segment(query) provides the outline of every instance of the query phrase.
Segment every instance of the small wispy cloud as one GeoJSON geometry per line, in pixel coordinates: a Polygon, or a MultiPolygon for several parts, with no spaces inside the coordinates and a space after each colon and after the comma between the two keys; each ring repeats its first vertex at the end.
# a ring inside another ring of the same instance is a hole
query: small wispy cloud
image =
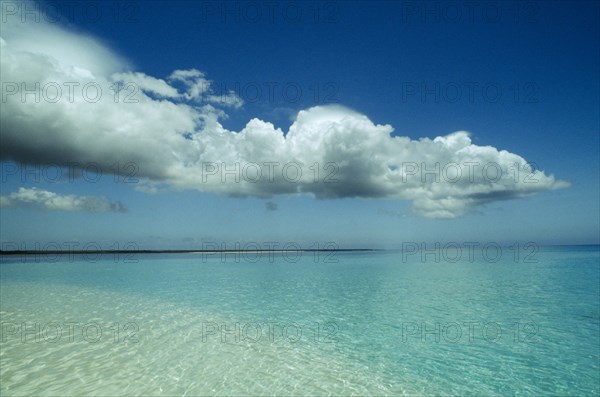
{"type": "Polygon", "coordinates": [[[270,201],[269,201],[265,203],[266,210],[269,211],[276,211],[278,208],[278,204],[274,202],[270,201]]]}
{"type": "Polygon", "coordinates": [[[66,195],[60,195],[56,193],[36,188],[25,188],[21,187],[18,191],[0,197],[0,207],[30,207],[51,211],[72,211],[95,212],[127,212],[126,207],[119,201],[111,202],[105,197],[66,195]]]}

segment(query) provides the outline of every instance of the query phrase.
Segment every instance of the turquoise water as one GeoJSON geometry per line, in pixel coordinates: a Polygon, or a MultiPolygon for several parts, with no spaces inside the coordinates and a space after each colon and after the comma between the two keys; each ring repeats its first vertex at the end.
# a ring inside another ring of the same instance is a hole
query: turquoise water
{"type": "Polygon", "coordinates": [[[536,395],[598,395],[600,391],[600,260],[598,247],[547,247],[527,259],[507,254],[494,263],[478,254],[453,262],[432,255],[403,257],[400,252],[337,253],[331,257],[304,252],[295,263],[279,254],[228,256],[224,263],[219,255],[137,255],[134,263],[107,255],[94,263],[79,257],[48,261],[37,258],[4,258],[0,266],[0,392],[1,396],[42,395],[179,395],[536,395]]]}

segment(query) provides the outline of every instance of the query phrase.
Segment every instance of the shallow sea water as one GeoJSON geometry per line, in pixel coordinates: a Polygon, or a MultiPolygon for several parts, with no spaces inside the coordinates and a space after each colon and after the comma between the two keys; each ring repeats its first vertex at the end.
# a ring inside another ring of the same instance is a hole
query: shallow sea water
{"type": "Polygon", "coordinates": [[[260,395],[598,395],[600,391],[600,259],[598,247],[546,247],[537,252],[531,263],[507,253],[494,264],[477,254],[453,263],[394,251],[319,254],[307,252],[295,255],[270,254],[222,255],[136,255],[132,261],[107,255],[94,263],[78,256],[49,262],[34,257],[2,258],[0,269],[0,396],[128,395],[179,396],[212,395],[233,396],[260,395]]]}

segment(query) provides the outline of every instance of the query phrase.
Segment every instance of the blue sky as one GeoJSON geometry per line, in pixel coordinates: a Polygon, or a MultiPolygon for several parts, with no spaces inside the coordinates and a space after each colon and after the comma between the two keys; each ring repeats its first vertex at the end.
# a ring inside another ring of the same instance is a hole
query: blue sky
{"type": "Polygon", "coordinates": [[[5,97],[3,120],[1,241],[32,247],[37,243],[74,241],[97,242],[103,248],[132,241],[141,248],[197,248],[207,242],[296,242],[304,248],[331,241],[342,247],[398,247],[404,242],[493,241],[498,242],[533,241],[539,244],[595,244],[599,243],[600,7],[597,2],[492,2],[473,6],[468,2],[227,2],[84,2],[76,6],[71,1],[42,3],[2,2],[3,96],[11,87],[6,83],[62,81],[75,76],[115,81],[114,72],[122,73],[121,82],[133,81],[133,73],[144,73],[138,85],[160,82],[161,91],[142,87],[148,120],[159,111],[166,131],[189,131],[189,141],[206,161],[226,161],[224,157],[250,161],[307,159],[333,160],[340,179],[324,193],[319,186],[305,185],[302,194],[291,193],[287,186],[268,194],[261,187],[221,184],[199,186],[188,157],[193,149],[173,139],[155,121],[156,131],[128,140],[126,130],[111,129],[110,119],[122,116],[126,104],[111,107],[88,103],[75,113],[64,102],[34,104],[15,95],[5,97]],[[543,170],[535,189],[505,181],[500,193],[488,179],[481,182],[468,198],[455,190],[456,185],[387,183],[394,173],[382,175],[370,161],[379,159],[415,162],[462,157],[447,140],[441,153],[432,139],[467,130],[473,155],[487,162],[504,149],[543,170]],[[41,171],[50,164],[74,162],[97,164],[109,158],[121,164],[135,163],[138,183],[116,183],[107,169],[96,183],[91,177],[53,182],[41,171]],[[210,80],[214,96],[233,90],[238,104],[205,108],[210,99],[183,92],[201,79],[210,80]],[[30,72],[26,52],[56,60],[65,76],[30,72]],[[242,142],[220,140],[219,129],[240,133],[252,118],[273,124],[273,128],[257,124],[242,142]],[[295,123],[298,142],[276,147],[274,128],[286,135],[295,123]],[[72,56],[68,52],[87,51],[91,45],[76,38],[85,36],[108,53],[72,56]],[[25,121],[15,115],[37,106],[34,119],[25,121]],[[43,49],[35,48],[36,34],[50,41],[43,49]],[[172,151],[182,164],[159,156],[172,151]],[[57,39],[63,35],[73,38],[71,48],[57,39]],[[42,164],[29,166],[32,171],[23,178],[24,162],[42,164]],[[190,127],[187,118],[201,117],[202,123],[190,127]],[[13,4],[35,11],[25,16],[13,4]],[[169,113],[168,100],[180,113],[169,113]],[[402,136],[419,143],[400,143],[402,136]],[[102,130],[84,129],[88,122],[102,130]],[[209,130],[218,116],[218,128],[209,130]],[[338,131],[329,138],[328,127],[338,131]],[[202,74],[173,72],[194,70],[202,74]]]}

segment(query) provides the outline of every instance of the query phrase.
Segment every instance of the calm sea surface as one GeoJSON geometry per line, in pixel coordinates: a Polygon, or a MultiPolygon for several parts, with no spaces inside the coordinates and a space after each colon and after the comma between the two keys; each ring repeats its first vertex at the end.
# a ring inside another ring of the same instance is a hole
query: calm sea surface
{"type": "Polygon", "coordinates": [[[219,395],[225,396],[270,395],[560,395],[598,395],[600,391],[600,259],[598,246],[584,247],[544,247],[540,251],[504,249],[501,256],[476,250],[457,259],[454,251],[405,255],[397,251],[354,253],[248,253],[228,256],[192,254],[116,256],[107,254],[95,262],[94,255],[56,258],[42,257],[3,257],[0,266],[0,396],[219,395]]]}

